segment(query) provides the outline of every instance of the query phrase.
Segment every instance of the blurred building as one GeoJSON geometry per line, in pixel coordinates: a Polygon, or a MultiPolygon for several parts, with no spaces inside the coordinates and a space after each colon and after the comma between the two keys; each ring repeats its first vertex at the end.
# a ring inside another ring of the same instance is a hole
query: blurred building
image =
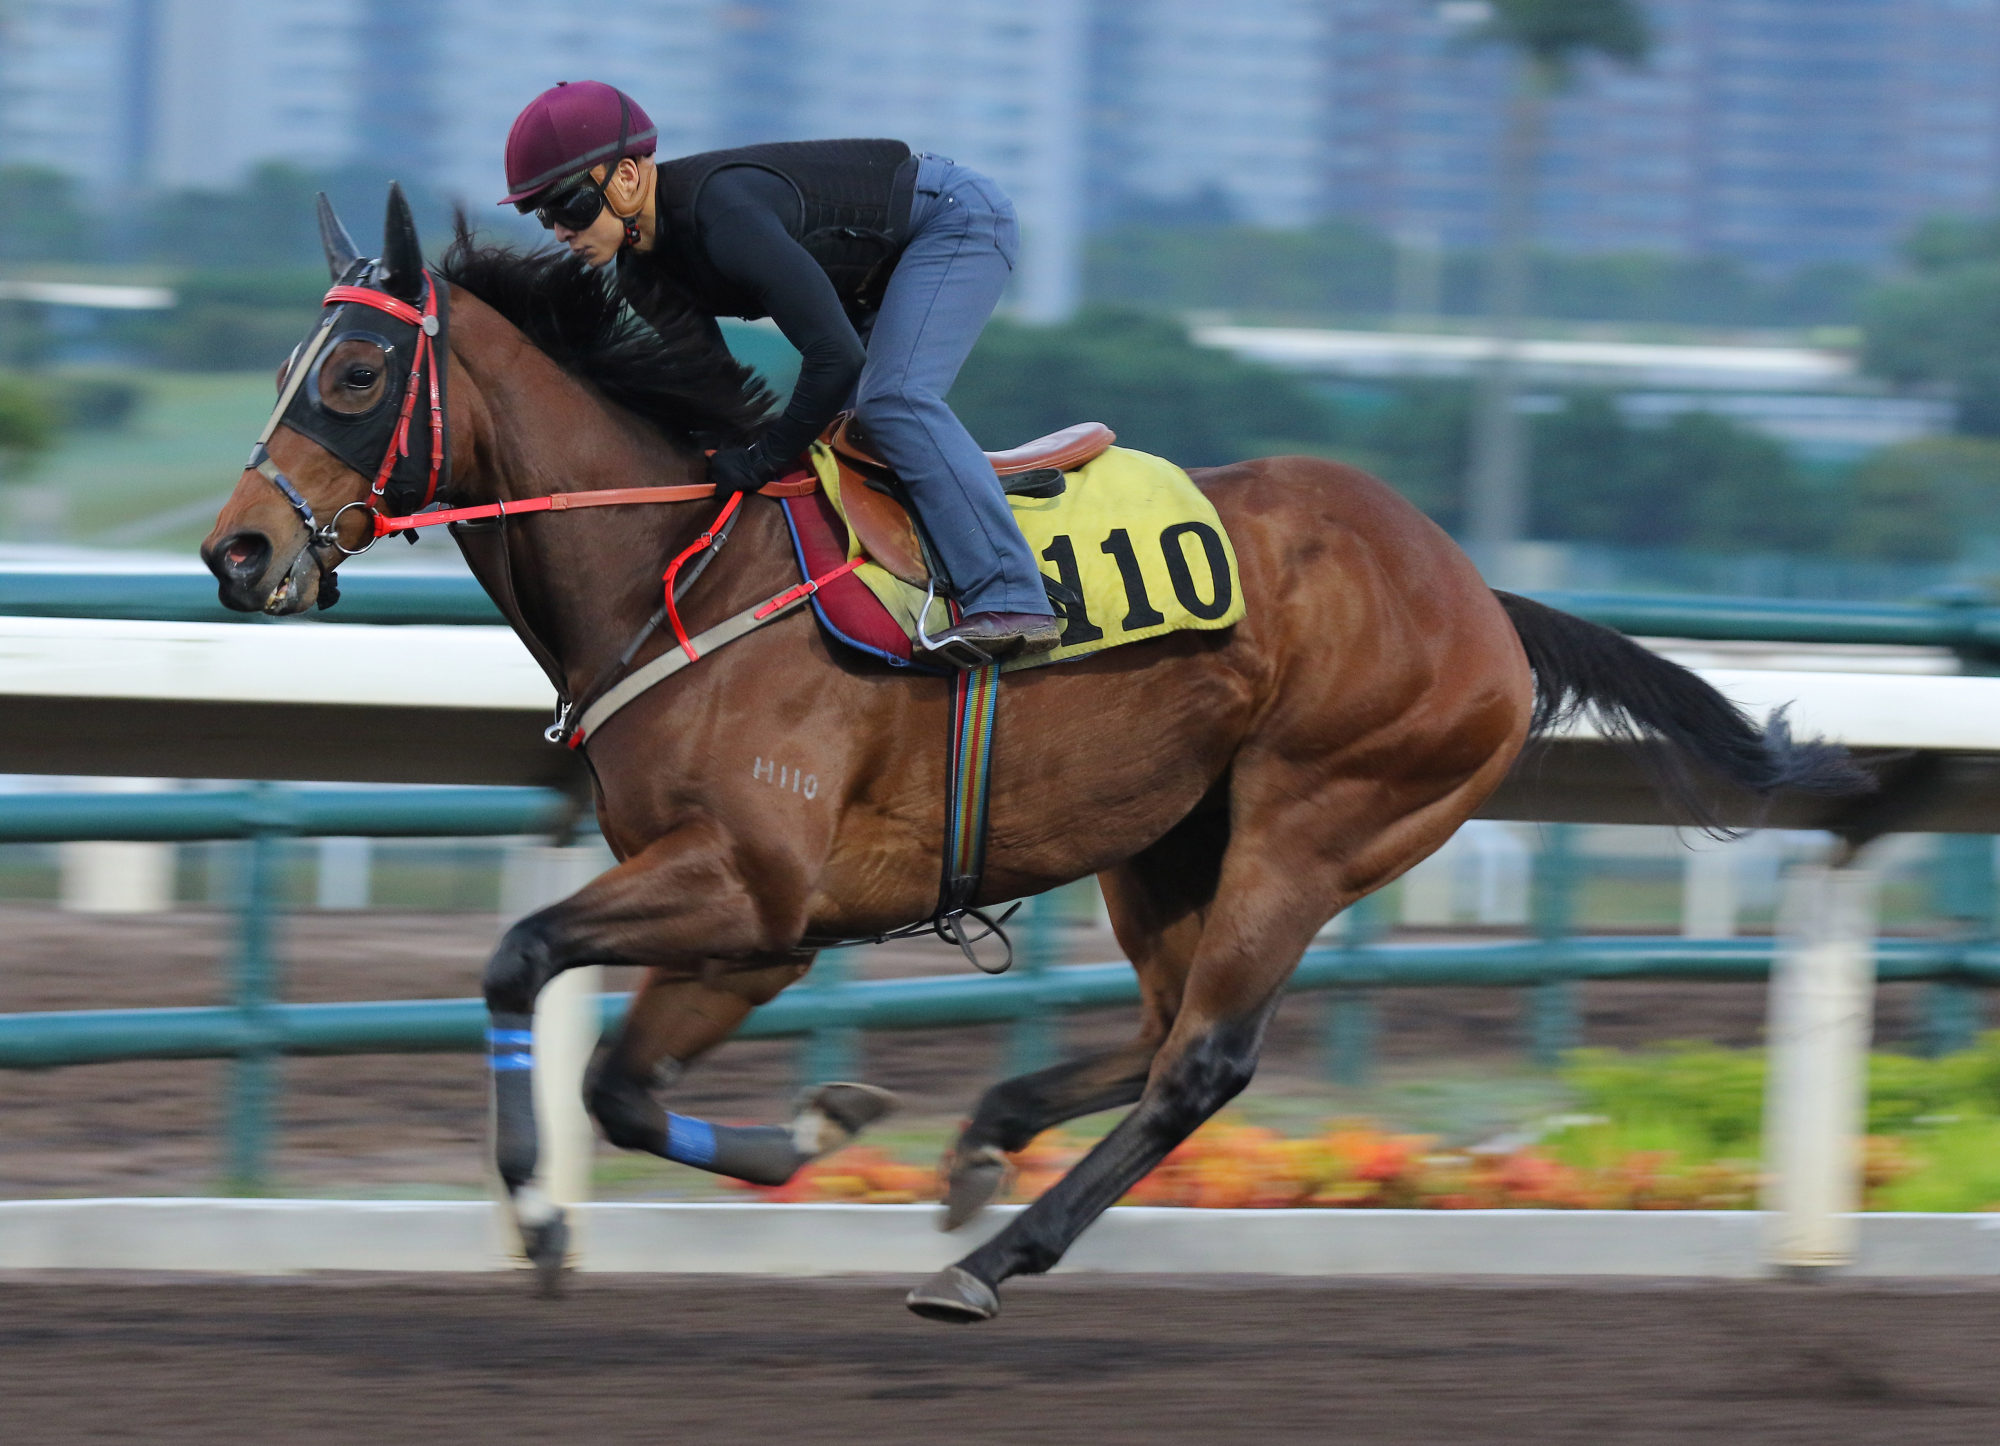
{"type": "MultiPolygon", "coordinates": [[[[1469,41],[1480,0],[722,0],[598,0],[584,8],[500,0],[0,0],[0,162],[40,162],[76,175],[101,202],[144,188],[228,187],[263,160],[323,169],[362,165],[480,203],[497,193],[505,129],[519,105],[554,79],[594,76],[627,88],[648,106],[667,154],[780,136],[886,133],[990,171],[1017,197],[1028,235],[1017,301],[1030,315],[1059,316],[1073,301],[1081,233],[1111,223],[1237,220],[1279,228],[1349,214],[1422,245],[1475,246],[1486,238],[1510,65],[1504,53],[1469,41]]],[[[1775,268],[1822,260],[1878,262],[1921,216],[1992,209],[2000,188],[2000,0],[1646,0],[1658,43],[1641,70],[1589,62],[1552,110],[1537,209],[1540,240],[1559,249],[1726,254],[1775,268]]]]}
{"type": "Polygon", "coordinates": [[[58,168],[100,194],[145,180],[149,176],[152,85],[157,74],[152,0],[15,0],[0,4],[0,164],[31,163],[58,168]]]}
{"type": "MultiPolygon", "coordinates": [[[[396,134],[381,134],[359,151],[374,164],[384,152],[409,154],[428,183],[468,203],[476,217],[504,191],[503,152],[509,125],[529,99],[560,80],[596,79],[619,87],[638,99],[658,128],[662,156],[718,145],[718,122],[727,76],[721,57],[726,0],[595,0],[588,6],[550,5],[544,0],[440,0],[421,9],[422,43],[411,51],[427,58],[430,70],[416,88],[428,95],[428,113],[409,111],[396,134]]],[[[416,11],[403,0],[372,0],[388,13],[416,11]]]]}
{"type": "Polygon", "coordinates": [[[232,187],[260,162],[280,160],[305,169],[332,169],[353,155],[363,97],[361,77],[377,59],[366,27],[355,22],[364,9],[344,0],[138,0],[148,15],[153,48],[146,182],[161,189],[232,187]]]}
{"type": "Polygon", "coordinates": [[[1066,314],[1076,302],[1082,231],[1083,122],[1087,89],[1090,0],[741,0],[727,8],[728,99],[720,109],[723,143],[855,135],[890,136],[988,172],[1011,194],[1023,219],[1023,254],[1013,295],[1017,312],[1044,320],[1066,314]]]}
{"type": "MultiPolygon", "coordinates": [[[[1940,212],[1991,210],[2000,192],[2000,0],[1647,0],[1656,41],[1649,63],[1635,71],[1595,61],[1581,65],[1575,87],[1551,107],[1538,202],[1539,239],[1556,248],[1722,254],[1772,268],[1824,261],[1880,262],[1918,219],[1940,212]]],[[[1336,19],[1325,159],[1330,210],[1371,220],[1393,233],[1446,245],[1478,245],[1487,238],[1510,65],[1503,53],[1468,39],[1481,6],[1409,0],[1331,0],[1336,19]]]]}
{"type": "Polygon", "coordinates": [[[1297,227],[1325,212],[1327,173],[1321,159],[1330,117],[1334,6],[1325,0],[1273,0],[1225,7],[1203,0],[1099,0],[1092,8],[1089,204],[1091,219],[1099,225],[1127,220],[1238,221],[1267,227],[1297,227]]]}

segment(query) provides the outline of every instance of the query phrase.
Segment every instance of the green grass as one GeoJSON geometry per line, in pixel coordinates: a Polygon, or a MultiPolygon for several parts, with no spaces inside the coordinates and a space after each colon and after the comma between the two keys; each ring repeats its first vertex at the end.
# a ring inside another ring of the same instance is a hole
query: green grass
{"type": "Polygon", "coordinates": [[[2000,1118],[1969,1116],[1919,1126],[1903,1139],[1916,1170],[1906,1178],[1881,1187],[1872,1203],[1875,1209],[1893,1211],[1940,1212],[2000,1211],[2000,1118]]]}
{"type": "MultiPolygon", "coordinates": [[[[67,500],[66,541],[93,542],[180,507],[194,513],[197,504],[213,501],[217,509],[232,487],[275,398],[269,374],[147,372],[129,377],[141,385],[145,397],[129,425],[112,431],[70,431],[17,482],[59,490],[67,500]]],[[[129,541],[147,548],[191,552],[212,522],[212,510],[129,541]]]]}

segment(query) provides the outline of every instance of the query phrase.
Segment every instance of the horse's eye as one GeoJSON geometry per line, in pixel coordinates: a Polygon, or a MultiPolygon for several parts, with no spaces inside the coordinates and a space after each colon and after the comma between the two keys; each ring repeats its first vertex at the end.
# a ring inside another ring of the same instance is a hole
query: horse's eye
{"type": "Polygon", "coordinates": [[[373,386],[376,380],[376,374],[374,370],[364,367],[354,367],[349,370],[346,385],[357,390],[365,390],[373,386]]]}

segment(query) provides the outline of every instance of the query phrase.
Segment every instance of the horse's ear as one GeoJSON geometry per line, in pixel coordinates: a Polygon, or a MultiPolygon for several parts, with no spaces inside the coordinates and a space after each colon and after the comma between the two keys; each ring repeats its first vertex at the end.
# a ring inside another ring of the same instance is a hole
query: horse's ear
{"type": "Polygon", "coordinates": [[[383,248],[377,279],[386,291],[413,304],[422,294],[424,265],[421,248],[410,206],[399,183],[390,182],[383,248]]]}
{"type": "Polygon", "coordinates": [[[359,257],[358,249],[339,219],[326,193],[320,192],[317,196],[317,209],[319,230],[332,280],[337,283],[342,281],[359,257]]]}

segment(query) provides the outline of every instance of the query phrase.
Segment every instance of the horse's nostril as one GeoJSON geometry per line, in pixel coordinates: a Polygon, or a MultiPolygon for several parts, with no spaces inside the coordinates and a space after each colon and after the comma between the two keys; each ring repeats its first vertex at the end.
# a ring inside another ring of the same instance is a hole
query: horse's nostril
{"type": "Polygon", "coordinates": [[[256,578],[263,570],[271,555],[270,541],[255,531],[244,531],[229,537],[213,553],[205,553],[211,568],[224,583],[246,583],[256,578]]]}

